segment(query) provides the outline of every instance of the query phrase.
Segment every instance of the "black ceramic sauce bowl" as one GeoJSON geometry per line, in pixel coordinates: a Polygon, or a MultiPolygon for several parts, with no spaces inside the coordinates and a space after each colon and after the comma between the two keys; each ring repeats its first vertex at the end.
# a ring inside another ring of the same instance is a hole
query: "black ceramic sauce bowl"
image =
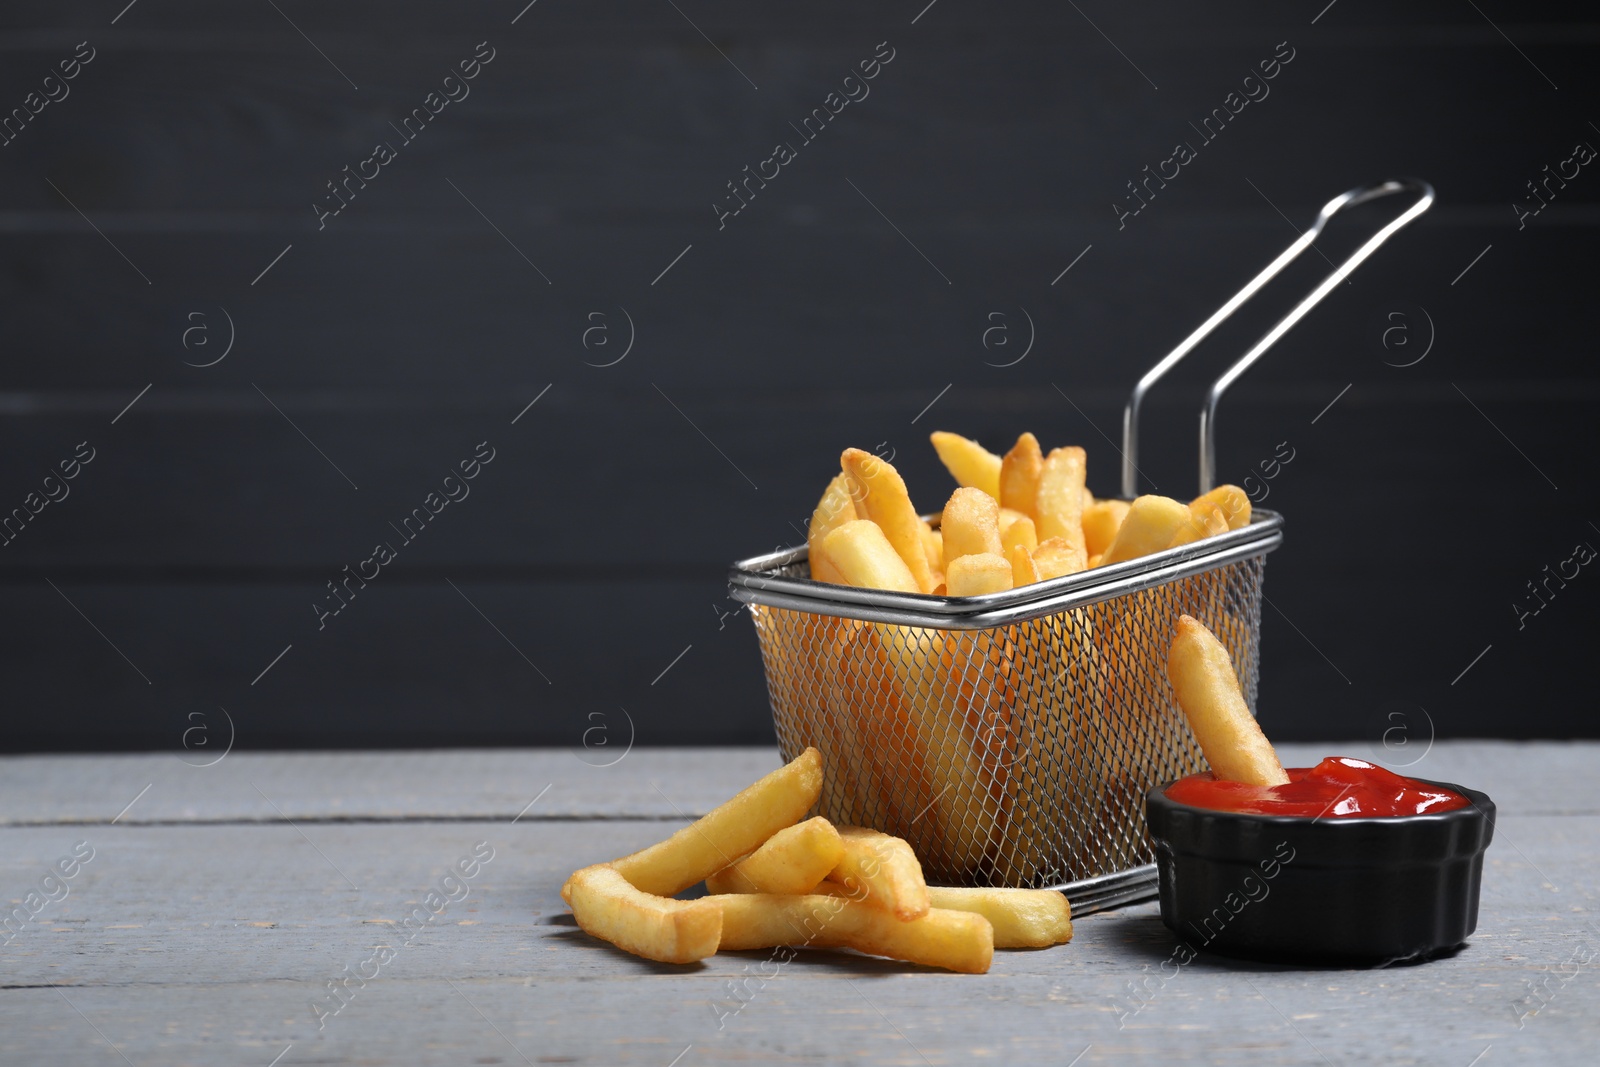
{"type": "Polygon", "coordinates": [[[1164,924],[1195,949],[1248,958],[1289,962],[1372,964],[1424,958],[1458,947],[1476,928],[1483,855],[1492,838],[1495,807],[1487,794],[1446,783],[1430,783],[1466,796],[1471,804],[1450,811],[1397,817],[1295,817],[1248,814],[1200,808],[1170,800],[1161,785],[1146,794],[1147,821],[1157,857],[1161,914],[1164,924]]]}

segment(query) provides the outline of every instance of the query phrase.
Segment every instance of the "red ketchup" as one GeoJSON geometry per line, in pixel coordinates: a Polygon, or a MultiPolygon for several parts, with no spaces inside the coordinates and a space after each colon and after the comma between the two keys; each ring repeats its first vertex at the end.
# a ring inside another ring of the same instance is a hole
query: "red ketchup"
{"type": "Polygon", "coordinates": [[[1313,768],[1287,768],[1288,785],[1260,786],[1218,779],[1209,771],[1182,778],[1167,788],[1166,795],[1174,801],[1196,807],[1251,814],[1317,817],[1396,817],[1451,810],[1469,805],[1467,798],[1451,791],[1397,774],[1362,760],[1344,757],[1328,757],[1313,768]]]}

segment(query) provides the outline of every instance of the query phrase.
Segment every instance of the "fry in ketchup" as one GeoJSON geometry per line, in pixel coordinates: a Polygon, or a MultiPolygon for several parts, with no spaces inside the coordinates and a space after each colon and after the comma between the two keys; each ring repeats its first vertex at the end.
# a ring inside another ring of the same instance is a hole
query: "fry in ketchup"
{"type": "Polygon", "coordinates": [[[1310,817],[1398,817],[1445,811],[1467,806],[1468,798],[1436,785],[1402,776],[1366,761],[1347,757],[1328,757],[1312,768],[1287,768],[1288,784],[1261,786],[1219,779],[1214,773],[1204,772],[1181,779],[1167,788],[1166,794],[1171,800],[1195,807],[1251,814],[1310,817]]]}
{"type": "Polygon", "coordinates": [[[1395,817],[1450,810],[1470,803],[1456,792],[1399,775],[1360,759],[1330,756],[1314,767],[1285,770],[1248,708],[1227,651],[1208,628],[1186,614],[1181,616],[1169,651],[1168,678],[1211,770],[1181,779],[1166,789],[1169,799],[1196,807],[1245,813],[1312,817],[1395,817]]]}

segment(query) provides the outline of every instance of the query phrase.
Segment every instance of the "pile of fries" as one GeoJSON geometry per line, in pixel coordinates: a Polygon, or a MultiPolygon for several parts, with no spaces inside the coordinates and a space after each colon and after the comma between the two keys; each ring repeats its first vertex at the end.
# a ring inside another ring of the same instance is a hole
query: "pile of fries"
{"type": "Polygon", "coordinates": [[[819,750],[812,748],[664,841],[629,856],[575,871],[561,891],[581,929],[648,960],[682,964],[704,959],[719,951],[793,947],[842,948],[965,973],[987,973],[995,948],[1041,948],[1071,940],[1069,902],[1060,893],[1042,890],[928,887],[916,855],[906,840],[862,828],[835,827],[823,817],[804,819],[822,794],[823,768],[819,750]],[[677,895],[704,880],[709,895],[677,900],[677,895]]]}
{"type": "MultiPolygon", "coordinates": [[[[758,617],[775,713],[800,724],[796,743],[818,745],[831,768],[826,814],[892,831],[907,839],[938,879],[960,884],[1030,886],[1118,870],[1139,860],[1142,794],[1159,767],[1192,763],[1186,730],[1161,695],[1161,653],[1174,618],[1185,610],[1218,626],[1233,648],[1248,644],[1247,632],[1227,608],[1224,577],[1205,574],[1032,620],[975,631],[906,626],[783,611],[758,617]]],[[[957,434],[937,432],[931,442],[958,484],[935,524],[922,520],[894,466],[862,449],[847,449],[813,516],[807,538],[813,580],[903,592],[964,597],[995,593],[1191,543],[1250,523],[1251,502],[1239,487],[1225,485],[1189,503],[1154,495],[1128,501],[1095,499],[1086,487],[1087,452],[1076,446],[1043,451],[1034,434],[1024,433],[1003,457],[957,434]]]]}
{"type": "Polygon", "coordinates": [[[1086,487],[1087,452],[1079,446],[1055,448],[1046,456],[1034,434],[1025,432],[1002,458],[962,435],[936,431],[930,438],[941,459],[960,486],[946,502],[938,530],[918,516],[902,478],[889,462],[859,449],[847,449],[841,456],[841,471],[828,486],[811,519],[807,545],[812,579],[824,582],[955,597],[993,593],[1131,559],[1249,525],[1251,513],[1249,497],[1238,486],[1224,485],[1186,504],[1165,496],[1145,495],[1132,501],[1096,500],[1086,487]]]}

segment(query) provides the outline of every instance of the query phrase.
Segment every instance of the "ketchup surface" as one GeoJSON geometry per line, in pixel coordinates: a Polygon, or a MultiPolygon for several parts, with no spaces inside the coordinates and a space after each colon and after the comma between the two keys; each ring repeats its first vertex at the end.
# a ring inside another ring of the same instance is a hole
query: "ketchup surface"
{"type": "Polygon", "coordinates": [[[1286,768],[1290,781],[1287,785],[1261,786],[1216,779],[1211,771],[1182,778],[1167,788],[1166,795],[1174,801],[1196,807],[1253,814],[1316,817],[1395,817],[1451,810],[1466,806],[1470,801],[1460,794],[1402,776],[1363,760],[1329,756],[1313,768],[1286,768]]]}

